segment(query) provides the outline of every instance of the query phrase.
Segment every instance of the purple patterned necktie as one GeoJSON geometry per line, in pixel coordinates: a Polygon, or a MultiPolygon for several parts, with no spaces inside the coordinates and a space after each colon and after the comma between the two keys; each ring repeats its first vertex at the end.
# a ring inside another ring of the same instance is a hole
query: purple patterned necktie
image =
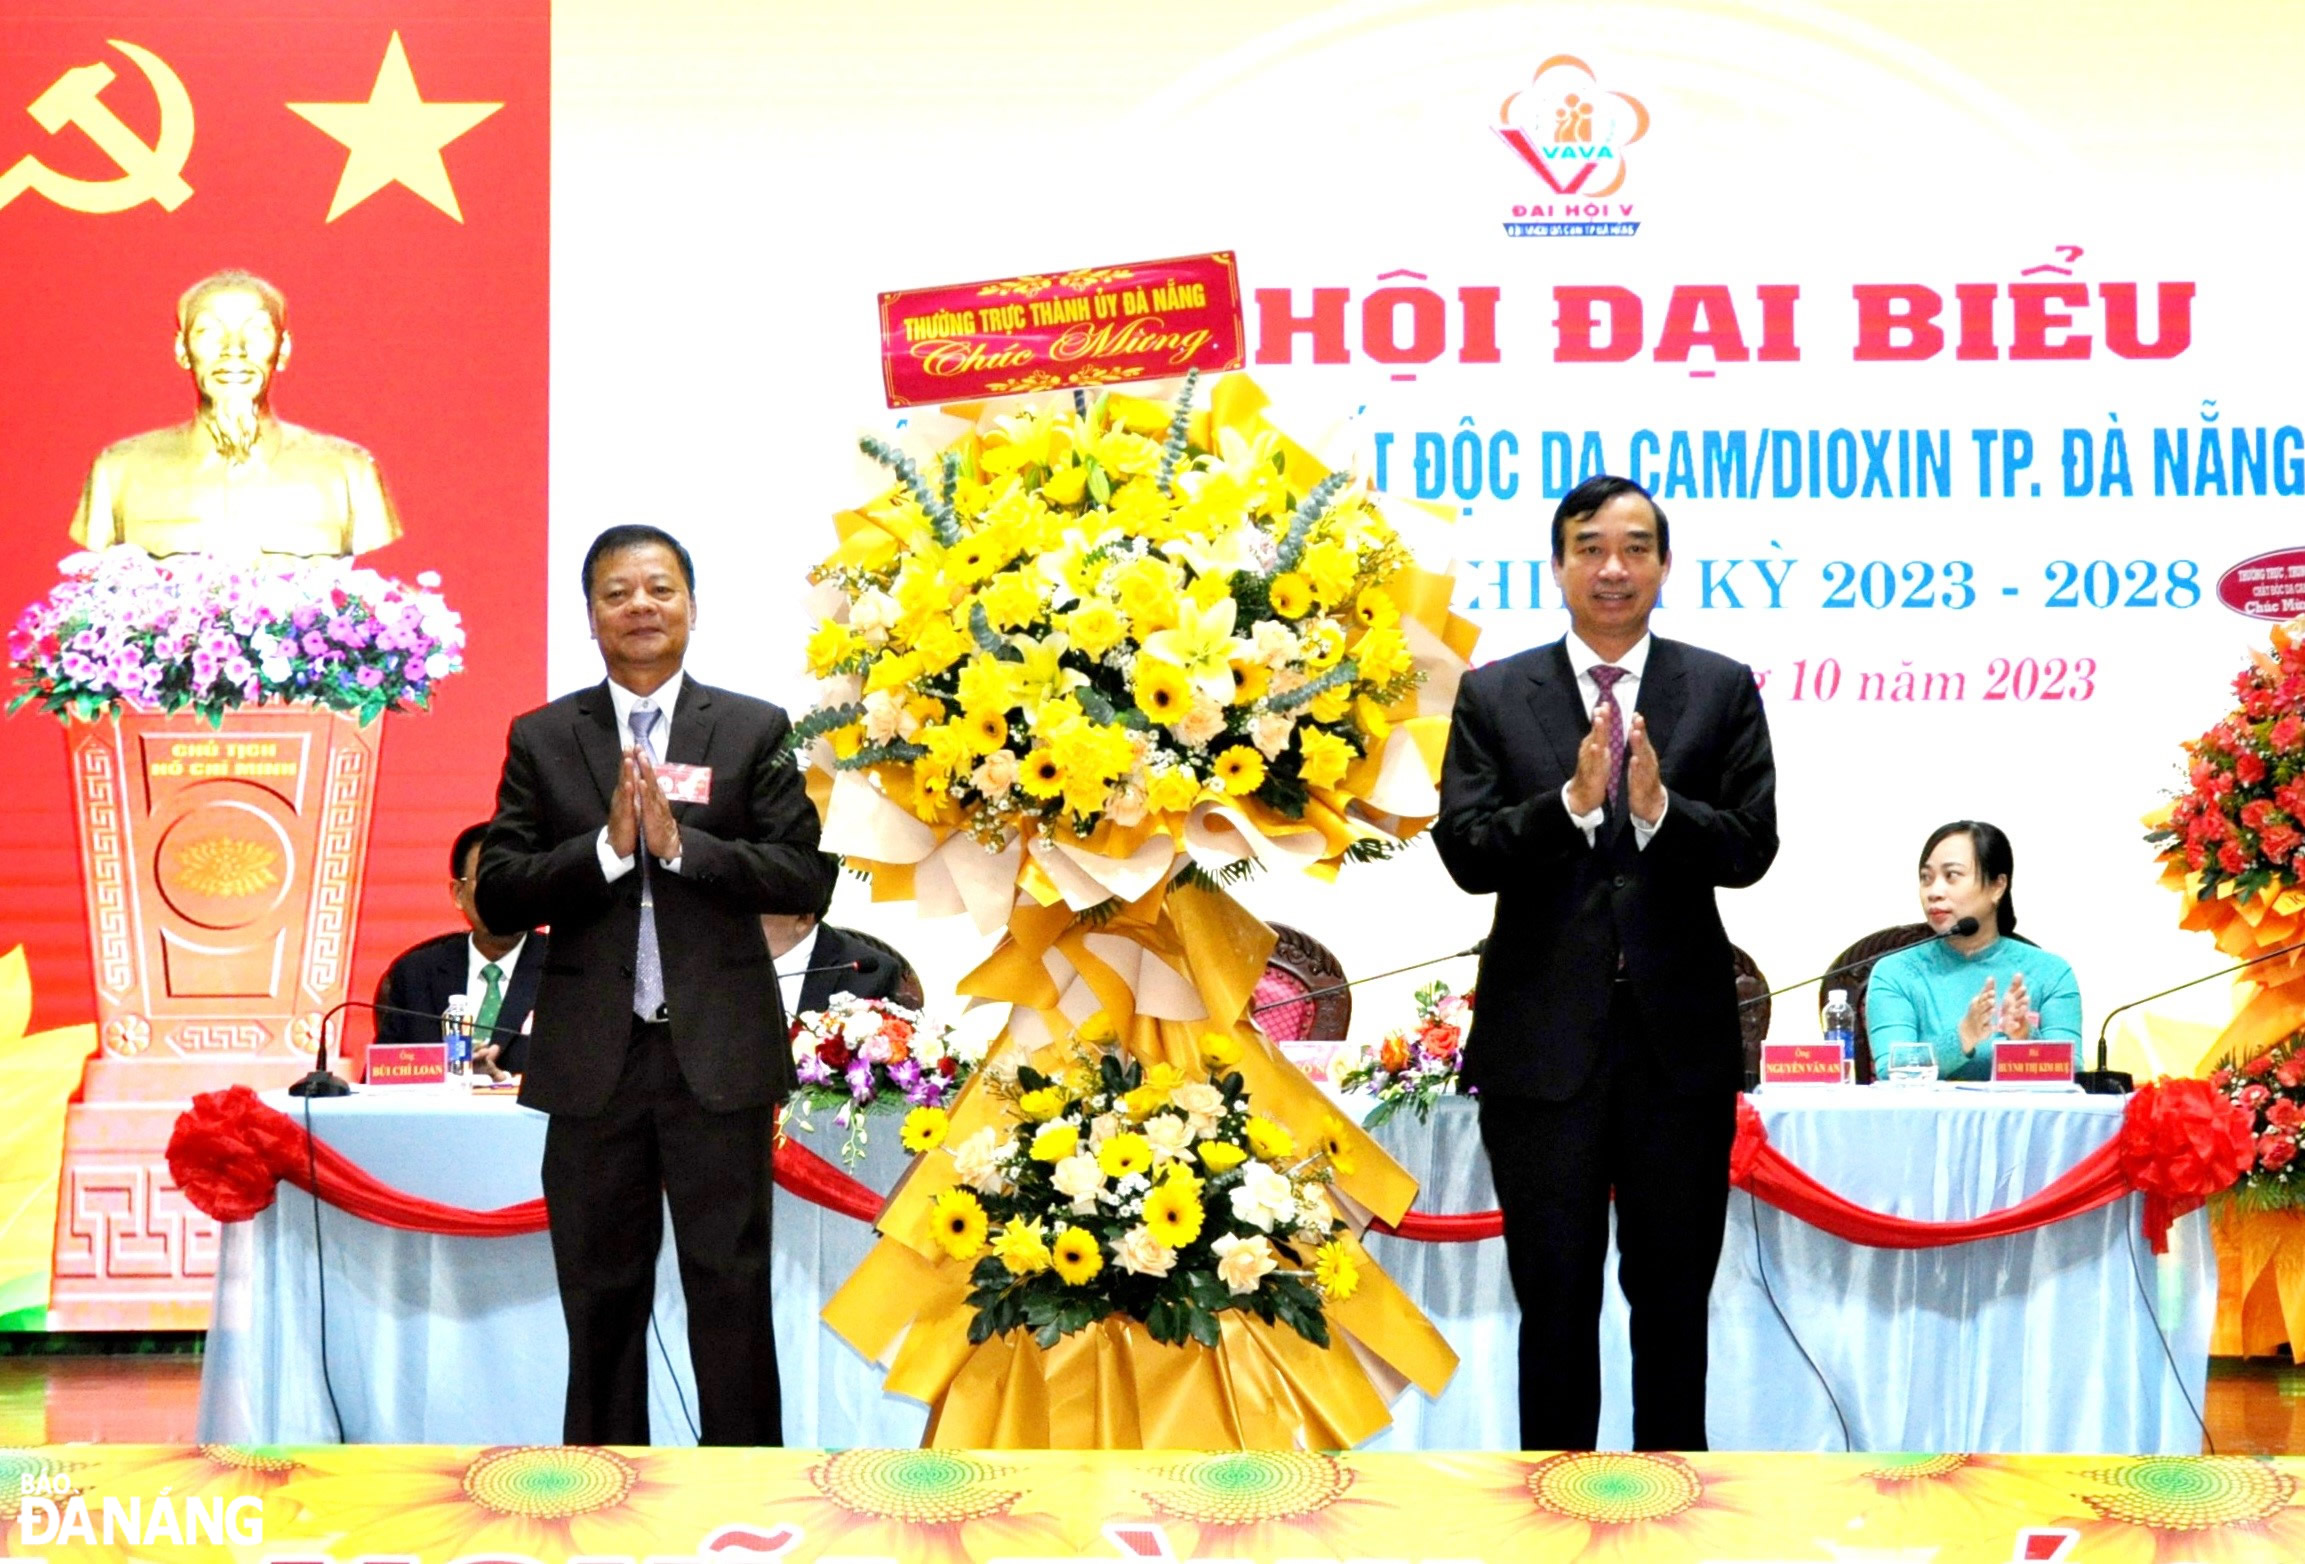
{"type": "MultiPolygon", "coordinates": [[[[644,838],[635,846],[641,882],[641,902],[633,997],[634,1014],[645,1021],[658,1020],[665,1005],[665,988],[656,928],[648,849],[644,838]]],[[[652,756],[648,740],[663,712],[651,706],[636,706],[627,718],[636,744],[644,756],[652,756]]]]}
{"type": "Polygon", "coordinates": [[[1613,805],[1624,779],[1627,748],[1626,726],[1620,704],[1612,693],[1618,681],[1627,676],[1628,670],[1613,665],[1599,664],[1589,671],[1602,699],[1610,710],[1609,742],[1609,766],[1607,798],[1613,805]]]}

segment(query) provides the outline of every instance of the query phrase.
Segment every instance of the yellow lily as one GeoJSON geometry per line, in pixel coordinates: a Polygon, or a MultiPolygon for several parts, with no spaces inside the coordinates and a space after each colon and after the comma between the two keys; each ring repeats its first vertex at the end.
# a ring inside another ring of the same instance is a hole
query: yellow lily
{"type": "Polygon", "coordinates": [[[1234,634],[1237,604],[1230,596],[1204,609],[1187,598],[1177,604],[1178,624],[1172,629],[1156,631],[1144,638],[1143,653],[1181,668],[1198,692],[1219,705],[1230,701],[1235,691],[1231,660],[1250,651],[1250,643],[1234,634]]]}

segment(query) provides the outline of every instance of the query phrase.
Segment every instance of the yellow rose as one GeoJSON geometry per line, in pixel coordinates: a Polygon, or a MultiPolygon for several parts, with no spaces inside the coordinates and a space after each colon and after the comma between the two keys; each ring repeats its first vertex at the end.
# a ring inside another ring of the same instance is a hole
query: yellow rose
{"type": "Polygon", "coordinates": [[[1167,1094],[1149,1085],[1142,1085],[1122,1095],[1121,1104],[1124,1112],[1132,1119],[1141,1121],[1167,1102],[1167,1094]]]}
{"type": "Polygon", "coordinates": [[[1071,506],[1079,504],[1085,493],[1088,473],[1084,465],[1074,464],[1059,468],[1049,474],[1040,486],[1039,493],[1043,500],[1051,505],[1071,506]]]}
{"type": "Polygon", "coordinates": [[[1037,1132],[1032,1141],[1029,1152],[1031,1159],[1053,1164],[1073,1155],[1078,1148],[1079,1132],[1076,1126],[1062,1122],[1047,1124],[1037,1132]]]}
{"type": "Polygon", "coordinates": [[[1026,1091],[1018,1098],[1018,1110],[1027,1118],[1036,1122],[1042,1122],[1055,1118],[1065,1107],[1063,1090],[1053,1085],[1026,1091]]]}
{"type": "Polygon", "coordinates": [[[1095,1047],[1107,1046],[1118,1041],[1117,1030],[1109,1014],[1100,1008],[1078,1023],[1074,1030],[1075,1037],[1083,1043],[1095,1047]]]}
{"type": "Polygon", "coordinates": [[[900,688],[918,678],[923,670],[922,660],[916,655],[883,656],[872,665],[867,677],[865,693],[870,694],[881,690],[900,688]]]}
{"type": "Polygon", "coordinates": [[[1211,1031],[1202,1033],[1199,1041],[1200,1053],[1205,1066],[1213,1070],[1228,1069],[1239,1062],[1243,1054],[1242,1044],[1231,1034],[1211,1031]]]}

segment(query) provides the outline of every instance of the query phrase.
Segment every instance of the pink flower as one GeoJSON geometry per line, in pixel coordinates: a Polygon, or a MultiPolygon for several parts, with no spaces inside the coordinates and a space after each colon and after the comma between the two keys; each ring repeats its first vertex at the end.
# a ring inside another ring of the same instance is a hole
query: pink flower
{"type": "Polygon", "coordinates": [[[2298,1147],[2292,1135],[2267,1133],[2258,1137],[2256,1144],[2257,1161],[2266,1171],[2278,1171],[2296,1158],[2298,1147]]]}

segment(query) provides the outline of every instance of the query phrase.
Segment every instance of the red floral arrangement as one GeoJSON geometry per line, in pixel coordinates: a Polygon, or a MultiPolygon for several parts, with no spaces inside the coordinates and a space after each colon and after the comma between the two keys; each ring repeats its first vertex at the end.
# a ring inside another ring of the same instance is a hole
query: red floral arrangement
{"type": "Polygon", "coordinates": [[[2189,756],[2188,787],[2175,798],[2165,822],[2146,838],[2160,845],[2164,862],[2179,863],[2200,877],[2195,896],[2207,902],[2224,891],[2241,899],[2305,885],[2305,636],[2285,624],[2272,632],[2273,656],[2253,652],[2253,663],[2233,680],[2238,707],[2185,748],[2189,756]]]}
{"type": "Polygon", "coordinates": [[[2298,1161],[2305,1146],[2305,1032],[2297,1033],[2244,1062],[2223,1064],[2208,1077],[2208,1086],[2243,1112],[2251,1150],[2247,1170],[2234,1189],[2238,1201],[2248,1209],[2277,1210],[2305,1206],[2305,1166],[2298,1161]]]}

